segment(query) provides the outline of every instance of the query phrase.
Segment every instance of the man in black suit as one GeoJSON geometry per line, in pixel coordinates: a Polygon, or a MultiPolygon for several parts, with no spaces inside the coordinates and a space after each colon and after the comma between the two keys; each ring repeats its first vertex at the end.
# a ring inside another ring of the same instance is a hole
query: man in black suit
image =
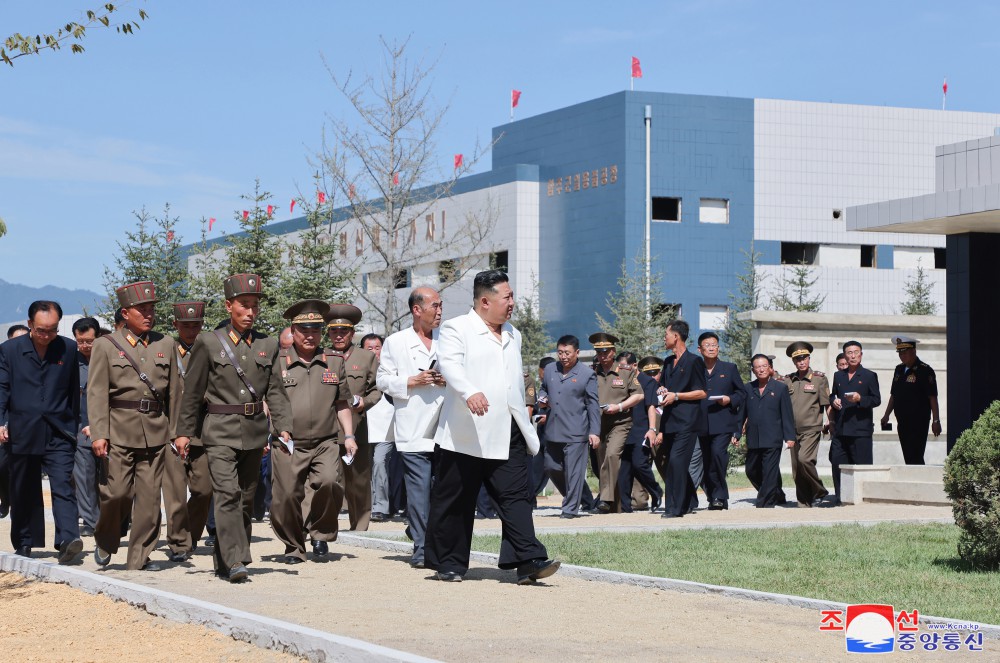
{"type": "Polygon", "coordinates": [[[707,424],[706,432],[699,436],[699,443],[690,469],[691,481],[688,486],[689,496],[689,507],[697,506],[696,488],[700,483],[704,488],[710,511],[728,509],[729,494],[726,479],[729,461],[728,448],[733,437],[741,430],[740,413],[745,397],[744,386],[736,364],[719,360],[719,339],[717,333],[709,331],[699,335],[698,346],[706,367],[707,398],[700,402],[707,424]]]}
{"type": "Polygon", "coordinates": [[[873,465],[873,409],[881,404],[881,399],[877,375],[862,366],[862,345],[853,340],[845,343],[842,348],[848,365],[846,370],[837,370],[830,396],[832,407],[837,411],[835,436],[831,448],[832,471],[836,495],[836,503],[840,504],[840,465],[845,464],[873,465]]]}
{"type": "MultiPolygon", "coordinates": [[[[4,518],[9,514],[10,508],[10,478],[7,446],[0,443],[0,519],[4,518]]],[[[21,335],[30,333],[26,325],[16,324],[7,329],[7,338],[8,340],[21,335]]]]}
{"type": "Polygon", "coordinates": [[[664,337],[665,347],[674,353],[665,359],[658,394],[663,411],[660,423],[660,441],[654,460],[666,486],[663,518],[678,518],[687,513],[689,508],[687,489],[689,478],[688,471],[695,444],[706,429],[705,416],[699,402],[707,396],[706,372],[705,364],[701,357],[687,351],[686,342],[689,332],[689,324],[682,320],[673,320],[668,323],[664,337]]]}
{"type": "Polygon", "coordinates": [[[771,379],[773,362],[767,355],[757,354],[752,359],[752,370],[756,379],[745,386],[746,396],[744,414],[746,429],[747,454],[745,471],[752,484],[759,489],[755,506],[759,508],[770,508],[786,502],[781,483],[780,458],[783,445],[790,448],[795,445],[796,435],[791,400],[787,386],[778,380],[771,379]]]}
{"type": "Polygon", "coordinates": [[[72,561],[83,549],[79,533],[77,504],[72,484],[72,475],[79,419],[80,391],[77,345],[74,341],[57,335],[62,312],[58,302],[36,301],[29,306],[29,333],[0,345],[0,444],[9,445],[11,484],[11,541],[17,555],[31,557],[31,548],[44,546],[45,530],[41,474],[44,469],[49,478],[55,527],[55,541],[60,565],[72,561]]]}

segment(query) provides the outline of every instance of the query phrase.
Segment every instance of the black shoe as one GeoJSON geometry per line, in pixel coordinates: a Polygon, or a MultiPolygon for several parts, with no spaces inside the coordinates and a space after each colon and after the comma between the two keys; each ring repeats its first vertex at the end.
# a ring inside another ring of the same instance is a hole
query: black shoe
{"type": "Polygon", "coordinates": [[[93,537],[95,533],[94,528],[84,525],[86,526],[81,527],[80,532],[80,536],[93,537]]]}
{"type": "Polygon", "coordinates": [[[180,552],[172,552],[168,554],[168,560],[175,563],[182,563],[188,560],[190,554],[186,551],[182,551],[180,552]]]}
{"type": "Polygon", "coordinates": [[[612,506],[609,502],[605,501],[601,501],[596,505],[595,510],[597,513],[604,514],[609,514],[612,510],[612,506]]]}
{"type": "Polygon", "coordinates": [[[163,568],[158,562],[147,561],[141,568],[142,571],[155,572],[161,571],[163,568]]]}
{"type": "Polygon", "coordinates": [[[727,503],[723,500],[714,500],[709,504],[708,510],[724,510],[728,509],[727,503]]]}
{"type": "Polygon", "coordinates": [[[312,543],[313,554],[317,556],[325,556],[329,551],[328,543],[325,541],[321,541],[313,540],[312,543]]]}
{"type": "Polygon", "coordinates": [[[248,572],[245,566],[241,564],[236,564],[229,569],[228,576],[228,580],[232,583],[239,583],[245,581],[248,577],[248,572]]]}
{"type": "Polygon", "coordinates": [[[517,571],[517,584],[521,585],[532,584],[537,580],[545,578],[554,574],[559,568],[561,564],[560,560],[550,559],[540,559],[527,562],[518,566],[517,571]]]}
{"type": "Polygon", "coordinates": [[[20,546],[16,548],[15,553],[16,555],[29,558],[32,556],[32,552],[30,546],[20,546]]]}
{"type": "Polygon", "coordinates": [[[411,560],[409,564],[412,568],[421,569],[427,568],[423,560],[416,561],[418,560],[411,560]]]}
{"type": "Polygon", "coordinates": [[[373,522],[386,522],[390,520],[390,516],[388,514],[377,512],[372,512],[370,519],[373,522]]]}
{"type": "Polygon", "coordinates": [[[204,545],[209,548],[214,548],[216,544],[216,534],[211,534],[204,540],[204,545]]]}
{"type": "Polygon", "coordinates": [[[74,560],[78,554],[82,552],[83,548],[83,542],[78,538],[62,543],[59,547],[58,564],[63,565],[67,564],[74,560]]]}
{"type": "Polygon", "coordinates": [[[657,512],[660,509],[662,497],[655,497],[652,502],[650,506],[650,512],[653,513],[657,512]]]}
{"type": "Polygon", "coordinates": [[[292,555],[286,555],[281,559],[285,564],[292,565],[299,564],[305,561],[296,556],[292,555]]]}
{"type": "Polygon", "coordinates": [[[559,517],[565,519],[574,519],[578,517],[578,515],[579,514],[562,512],[559,517]]]}
{"type": "Polygon", "coordinates": [[[676,514],[665,512],[661,515],[661,518],[680,518],[685,514],[676,514]]]}
{"type": "Polygon", "coordinates": [[[456,572],[442,571],[437,571],[434,577],[438,580],[446,582],[461,582],[463,579],[462,575],[456,572]]]}
{"type": "Polygon", "coordinates": [[[409,526],[408,524],[404,532],[406,537],[412,541],[413,541],[413,537],[409,526]]]}
{"type": "Polygon", "coordinates": [[[94,559],[97,565],[101,567],[106,567],[110,563],[112,554],[108,552],[103,551],[99,546],[95,546],[94,559]]]}
{"type": "Polygon", "coordinates": [[[8,516],[10,511],[10,506],[7,504],[2,504],[0,507],[0,520],[8,516]]]}

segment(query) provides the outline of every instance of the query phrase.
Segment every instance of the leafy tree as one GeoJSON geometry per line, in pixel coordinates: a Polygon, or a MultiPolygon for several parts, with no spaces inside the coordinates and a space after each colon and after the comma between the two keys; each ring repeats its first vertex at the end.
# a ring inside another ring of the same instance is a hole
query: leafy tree
{"type": "Polygon", "coordinates": [[[611,315],[610,319],[606,319],[599,313],[595,313],[596,321],[601,331],[615,335],[619,340],[619,351],[632,351],[639,357],[651,354],[662,354],[663,333],[668,322],[677,315],[676,307],[654,304],[660,291],[659,284],[662,278],[660,274],[651,274],[649,308],[647,304],[645,280],[645,257],[640,253],[633,259],[634,269],[630,271],[625,260],[621,266],[621,274],[617,280],[618,292],[609,293],[606,302],[611,315]]]}
{"type": "Polygon", "coordinates": [[[112,320],[118,306],[115,290],[122,285],[138,281],[150,280],[155,284],[159,301],[156,305],[156,319],[154,329],[167,334],[172,330],[172,303],[186,297],[186,282],[187,272],[181,249],[180,237],[174,231],[179,218],[171,216],[170,205],[166,204],[162,216],[154,217],[144,208],[134,213],[136,224],[134,229],[125,233],[125,240],[117,243],[118,251],[112,268],[105,267],[103,280],[108,296],[105,306],[101,312],[108,321],[112,320]]]}
{"type": "Polygon", "coordinates": [[[532,274],[531,288],[528,294],[517,299],[511,322],[514,327],[520,331],[522,338],[521,354],[524,370],[531,372],[535,368],[542,357],[552,351],[555,344],[545,329],[547,324],[539,303],[539,285],[537,279],[532,274]]]}
{"type": "Polygon", "coordinates": [[[223,280],[228,274],[224,273],[221,254],[222,250],[217,243],[208,241],[208,220],[203,217],[201,221],[200,241],[191,248],[188,275],[188,299],[205,302],[205,328],[212,328],[221,321],[229,319],[224,307],[223,280]]]}
{"type": "MultiPolygon", "coordinates": [[[[107,2],[100,11],[86,10],[86,20],[80,22],[70,21],[53,33],[29,34],[14,33],[5,39],[3,47],[0,47],[0,60],[11,66],[15,65],[13,60],[28,55],[39,54],[45,50],[60,50],[64,43],[71,42],[71,53],[82,53],[85,49],[81,42],[89,28],[110,28],[113,13],[120,11],[121,7],[107,2]]],[[[116,31],[121,34],[130,34],[141,26],[134,20],[127,20],[122,23],[114,26],[116,31]]],[[[149,16],[144,10],[138,9],[138,20],[144,20],[149,16]]]]}
{"type": "Polygon", "coordinates": [[[826,299],[826,295],[812,295],[812,289],[818,279],[813,270],[804,264],[784,269],[778,291],[772,298],[771,304],[776,310],[783,311],[810,312],[819,312],[826,299]]]}
{"type": "Polygon", "coordinates": [[[902,315],[935,315],[938,309],[938,304],[932,300],[933,284],[929,279],[919,260],[915,277],[907,279],[904,288],[907,299],[900,303],[902,315]]]}
{"type": "Polygon", "coordinates": [[[350,74],[342,78],[328,68],[333,82],[353,111],[353,120],[330,117],[322,150],[315,158],[327,184],[325,193],[335,192],[346,202],[347,222],[338,238],[340,254],[333,264],[350,288],[353,301],[366,304],[369,323],[388,334],[397,329],[409,312],[403,300],[408,284],[407,271],[411,266],[437,262],[447,269],[447,277],[433,284],[439,291],[461,281],[467,271],[485,266],[486,244],[499,213],[494,204],[445,219],[439,203],[449,198],[459,177],[467,173],[486,152],[477,146],[443,178],[434,166],[437,154],[435,139],[449,106],[436,106],[431,96],[431,76],[435,65],[408,59],[408,41],[389,43],[382,39],[382,69],[376,76],[368,75],[356,82],[350,74]],[[362,280],[349,278],[363,269],[369,275],[362,280]]]}
{"type": "Polygon", "coordinates": [[[745,381],[750,378],[750,358],[752,354],[752,323],[747,320],[739,320],[736,315],[765,307],[764,297],[765,293],[764,285],[768,276],[758,270],[761,255],[751,242],[749,250],[741,250],[745,257],[743,273],[737,275],[738,285],[737,291],[729,293],[730,304],[726,325],[720,332],[723,356],[728,360],[736,364],[745,381]]]}
{"type": "Polygon", "coordinates": [[[0,237],[3,237],[7,232],[7,228],[6,224],[2,218],[0,218],[0,237]]]}

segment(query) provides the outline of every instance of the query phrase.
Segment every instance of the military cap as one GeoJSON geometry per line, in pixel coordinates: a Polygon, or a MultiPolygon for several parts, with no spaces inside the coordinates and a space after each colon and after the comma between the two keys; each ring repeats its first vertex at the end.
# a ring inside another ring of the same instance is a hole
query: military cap
{"type": "Polygon", "coordinates": [[[804,356],[810,356],[813,352],[813,345],[804,341],[796,341],[787,346],[786,351],[786,355],[794,360],[804,356]]]}
{"type": "Polygon", "coordinates": [[[895,344],[897,352],[900,351],[910,349],[915,349],[918,342],[917,339],[908,336],[900,335],[896,335],[890,341],[895,344]]]}
{"type": "Polygon", "coordinates": [[[130,308],[141,304],[152,303],[159,301],[156,296],[155,287],[152,281],[141,281],[122,286],[117,289],[116,293],[119,303],[122,308],[130,308]]]}
{"type": "Polygon", "coordinates": [[[310,328],[318,329],[322,328],[325,317],[329,312],[330,307],[328,303],[324,301],[316,299],[305,299],[297,302],[287,309],[282,316],[286,319],[290,320],[292,324],[310,328]]]}
{"type": "Polygon", "coordinates": [[[611,334],[600,332],[589,335],[589,340],[593,347],[598,350],[614,348],[619,341],[618,338],[611,334]]]}
{"type": "Polygon", "coordinates": [[[260,276],[255,274],[245,273],[228,276],[224,282],[224,293],[227,300],[244,295],[251,295],[262,296],[262,285],[260,276]]]}
{"type": "Polygon", "coordinates": [[[362,318],[362,311],[357,307],[350,304],[330,304],[328,313],[324,317],[327,323],[327,328],[336,327],[347,327],[352,328],[360,322],[362,318]]]}
{"type": "Polygon", "coordinates": [[[173,312],[174,320],[180,322],[195,322],[204,320],[204,313],[205,303],[200,301],[186,301],[173,304],[173,312]]]}
{"type": "Polygon", "coordinates": [[[640,370],[645,373],[654,373],[662,370],[663,360],[655,356],[647,356],[640,360],[639,363],[640,370]]]}

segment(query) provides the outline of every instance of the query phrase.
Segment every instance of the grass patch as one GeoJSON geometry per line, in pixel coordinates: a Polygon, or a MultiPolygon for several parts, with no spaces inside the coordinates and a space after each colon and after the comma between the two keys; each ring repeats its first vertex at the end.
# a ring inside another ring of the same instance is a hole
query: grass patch
{"type": "MultiPolygon", "coordinates": [[[[850,603],[890,603],[898,610],[916,608],[923,614],[1000,624],[1000,573],[973,570],[957,558],[958,526],[939,524],[908,525],[887,523],[875,526],[843,525],[832,527],[803,527],[768,530],[707,530],[625,534],[619,533],[540,535],[550,554],[568,563],[651,576],[686,580],[850,603]]],[[[473,550],[498,552],[500,537],[476,536],[473,542],[473,550]]]]}

